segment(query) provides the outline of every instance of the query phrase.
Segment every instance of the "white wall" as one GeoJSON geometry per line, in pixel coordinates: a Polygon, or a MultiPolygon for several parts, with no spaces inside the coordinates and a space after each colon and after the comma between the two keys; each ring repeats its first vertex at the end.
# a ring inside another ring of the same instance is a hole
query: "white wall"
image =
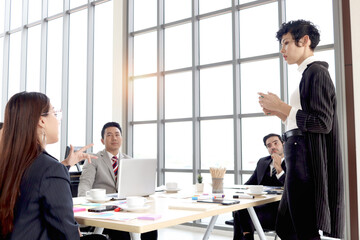
{"type": "MultiPolygon", "coordinates": [[[[357,168],[357,172],[358,180],[357,184],[358,190],[357,189],[358,195],[358,211],[360,204],[360,194],[359,196],[360,190],[360,43],[360,27],[359,29],[360,21],[360,0],[350,0],[351,24],[352,57],[353,69],[354,98],[355,116],[356,145],[356,152],[357,160],[356,158],[357,168]]],[[[360,228],[360,218],[359,220],[359,230],[360,228]]],[[[360,213],[357,214],[360,216],[360,213]]]]}

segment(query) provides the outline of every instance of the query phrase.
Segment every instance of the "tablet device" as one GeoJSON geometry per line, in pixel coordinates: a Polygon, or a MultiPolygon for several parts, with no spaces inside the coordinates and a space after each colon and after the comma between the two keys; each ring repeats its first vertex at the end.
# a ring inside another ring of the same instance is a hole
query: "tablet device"
{"type": "Polygon", "coordinates": [[[215,203],[225,205],[229,205],[241,203],[240,202],[239,200],[225,199],[206,199],[204,200],[199,200],[196,202],[209,203],[215,203]]]}
{"type": "Polygon", "coordinates": [[[104,206],[97,207],[95,208],[91,208],[87,210],[90,212],[102,212],[116,210],[114,209],[118,208],[118,206],[112,205],[106,205],[104,206]]]}

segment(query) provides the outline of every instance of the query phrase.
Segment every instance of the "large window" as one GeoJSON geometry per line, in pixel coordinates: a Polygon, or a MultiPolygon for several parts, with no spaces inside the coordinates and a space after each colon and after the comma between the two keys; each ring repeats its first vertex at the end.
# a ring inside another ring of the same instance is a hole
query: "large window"
{"type": "Polygon", "coordinates": [[[270,132],[281,134],[284,129],[279,118],[264,116],[258,102],[258,92],[273,92],[287,102],[289,94],[299,85],[300,77],[295,66],[288,67],[279,53],[279,44],[275,36],[281,22],[302,18],[310,20],[319,26],[322,38],[315,56],[330,63],[330,72],[335,82],[334,39],[332,1],[322,0],[315,2],[307,0],[301,4],[297,1],[265,1],[243,0],[238,1],[222,0],[191,0],[181,1],[131,0],[129,4],[129,25],[128,39],[130,48],[128,52],[128,92],[130,101],[128,103],[129,128],[128,151],[130,155],[141,157],[157,157],[159,162],[158,180],[160,184],[181,177],[182,182],[195,182],[197,173],[203,173],[206,180],[211,181],[209,175],[209,167],[216,166],[227,167],[226,184],[242,184],[247,180],[254,169],[259,158],[268,155],[261,138],[270,132]],[[322,15],[317,14],[320,8],[322,15]]]}
{"type": "MultiPolygon", "coordinates": [[[[20,91],[37,91],[46,93],[55,107],[63,109],[63,117],[60,127],[61,131],[60,142],[47,146],[47,150],[59,159],[63,159],[66,145],[82,146],[94,142],[93,152],[103,148],[100,139],[100,134],[103,124],[112,120],[113,97],[112,99],[113,80],[113,2],[106,0],[70,0],[56,1],[32,0],[23,5],[23,0],[0,1],[0,77],[1,83],[0,100],[2,111],[6,103],[11,96],[20,91]]],[[[0,112],[1,122],[4,116],[0,112]]]]}

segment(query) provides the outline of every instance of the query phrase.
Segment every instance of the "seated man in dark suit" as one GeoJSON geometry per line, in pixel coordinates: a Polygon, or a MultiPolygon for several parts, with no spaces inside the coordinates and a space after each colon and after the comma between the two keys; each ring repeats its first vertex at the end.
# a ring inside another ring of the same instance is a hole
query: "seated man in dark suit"
{"type": "MultiPolygon", "coordinates": [[[[245,184],[246,185],[284,186],[286,166],[285,165],[282,139],[279,135],[271,133],[267,135],[262,139],[270,155],[259,159],[256,169],[250,178],[245,184]]],[[[254,227],[247,210],[246,209],[233,212],[234,220],[234,240],[254,240],[254,227]]],[[[276,202],[254,207],[261,224],[264,229],[275,229],[275,224],[279,202],[276,202]]]]}

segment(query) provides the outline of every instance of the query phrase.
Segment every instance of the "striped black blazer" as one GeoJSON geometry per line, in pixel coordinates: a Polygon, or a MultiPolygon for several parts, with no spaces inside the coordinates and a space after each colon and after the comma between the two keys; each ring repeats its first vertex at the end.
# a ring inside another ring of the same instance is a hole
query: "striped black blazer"
{"type": "Polygon", "coordinates": [[[306,139],[309,151],[309,157],[311,161],[315,187],[315,197],[317,216],[317,222],[319,229],[323,230],[324,235],[337,238],[342,238],[344,233],[344,196],[343,173],[338,124],[338,120],[336,112],[337,106],[335,88],[328,71],[328,63],[316,61],[310,64],[304,72],[299,87],[302,110],[297,111],[296,119],[299,129],[306,133],[306,139]]]}

